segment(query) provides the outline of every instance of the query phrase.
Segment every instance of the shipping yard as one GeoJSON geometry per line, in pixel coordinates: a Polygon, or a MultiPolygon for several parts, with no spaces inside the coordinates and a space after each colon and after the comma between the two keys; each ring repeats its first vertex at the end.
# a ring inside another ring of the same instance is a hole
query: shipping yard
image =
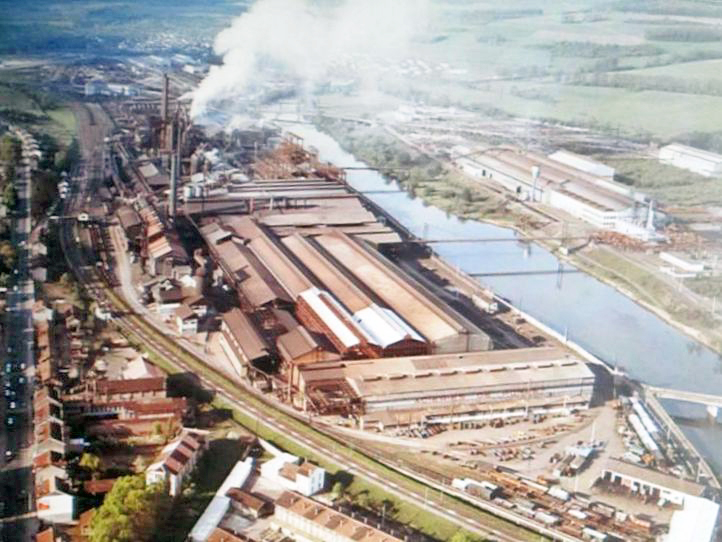
{"type": "MultiPolygon", "coordinates": [[[[29,334],[27,360],[5,364],[6,438],[0,444],[16,478],[2,478],[4,538],[20,541],[32,529],[37,541],[93,541],[106,496],[132,476],[145,488],[161,487],[179,521],[170,537],[197,542],[449,541],[453,533],[471,533],[486,540],[712,542],[718,539],[720,483],[714,469],[665,408],[664,400],[678,400],[707,410],[709,426],[717,423],[720,394],[679,391],[673,381],[651,386],[568,331],[541,320],[482,280],[497,276],[512,283],[554,276],[557,290],[592,251],[608,251],[664,276],[665,284],[682,292],[682,279],[717,276],[716,248],[699,228],[679,228],[673,208],[615,178],[615,170],[600,160],[568,150],[583,140],[595,151],[640,154],[706,177],[721,174],[722,157],[677,143],[656,149],[635,142],[544,124],[544,143],[528,139],[528,124],[512,118],[485,123],[457,108],[403,105],[380,120],[347,116],[342,122],[378,130],[444,171],[463,177],[466,204],[474,204],[478,191],[497,222],[515,221],[513,237],[458,237],[384,207],[384,196],[435,195],[429,185],[411,186],[412,168],[329,160],[304,134],[341,117],[331,113],[310,115],[291,84],[278,77],[238,100],[228,112],[210,109],[200,123],[190,97],[210,68],[187,55],[55,66],[53,84],[72,94],[80,157],[58,185],[58,199],[28,234],[26,266],[39,285],[60,259],[65,272],[36,293],[29,280],[24,291],[2,292],[29,334]],[[474,256],[480,245],[521,246],[526,258],[537,249],[536,242],[555,252],[542,268],[497,269],[491,264],[469,272],[450,260],[447,244],[474,256]],[[384,186],[365,187],[350,178],[359,171],[384,173],[384,186]],[[11,495],[13,484],[23,484],[21,496],[11,495]],[[204,498],[189,497],[202,485],[204,498]]],[[[11,122],[0,122],[20,138],[28,176],[42,156],[35,139],[11,122]]],[[[356,82],[324,84],[326,96],[347,93],[356,82]]],[[[708,298],[683,292],[704,308],[708,298]]],[[[648,349],[652,365],[665,354],[648,349]]],[[[710,318],[718,320],[715,297],[710,318]]]]}

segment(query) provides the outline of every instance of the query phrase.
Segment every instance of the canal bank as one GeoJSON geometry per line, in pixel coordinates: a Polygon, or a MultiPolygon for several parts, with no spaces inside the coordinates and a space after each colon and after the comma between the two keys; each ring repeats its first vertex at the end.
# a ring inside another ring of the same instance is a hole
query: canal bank
{"type": "MultiPolygon", "coordinates": [[[[510,274],[485,277],[483,283],[512,305],[599,359],[628,373],[631,377],[659,387],[667,387],[717,394],[722,388],[722,364],[718,354],[691,339],[612,287],[582,272],[560,274],[542,274],[523,276],[510,274]]],[[[577,271],[548,250],[538,245],[521,241],[514,230],[474,221],[464,221],[411,197],[375,171],[359,169],[347,172],[349,184],[362,192],[413,235],[446,239],[507,238],[508,242],[471,244],[450,242],[435,245],[436,252],[452,265],[467,273],[497,273],[501,271],[529,271],[558,269],[561,262],[567,270],[577,271]]],[[[309,125],[293,124],[289,129],[304,138],[307,144],[318,149],[321,158],[342,166],[364,168],[364,164],[345,151],[331,138],[309,125]]],[[[718,425],[687,435],[694,444],[707,453],[707,458],[718,471],[722,465],[722,452],[716,444],[720,436],[718,425]]]]}

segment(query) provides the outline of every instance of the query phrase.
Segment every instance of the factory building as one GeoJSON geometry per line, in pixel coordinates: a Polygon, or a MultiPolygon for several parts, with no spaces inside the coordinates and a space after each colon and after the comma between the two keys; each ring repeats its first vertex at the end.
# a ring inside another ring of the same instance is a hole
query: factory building
{"type": "Polygon", "coordinates": [[[705,487],[696,483],[684,480],[674,476],[616,459],[609,459],[602,472],[600,478],[610,485],[625,487],[632,493],[664,501],[679,506],[683,505],[686,497],[690,496],[701,497],[704,493],[705,487]]]}
{"type": "Polygon", "coordinates": [[[496,417],[516,416],[588,407],[594,388],[595,376],[585,363],[559,348],[530,348],[522,349],[395,358],[390,359],[330,362],[300,367],[299,389],[303,393],[306,407],[325,413],[355,413],[363,426],[383,428],[420,423],[440,423],[496,417]]]}
{"type": "MultiPolygon", "coordinates": [[[[307,364],[340,359],[359,359],[421,355],[433,353],[487,350],[492,346],[488,335],[442,302],[374,250],[333,227],[326,227],[324,236],[303,236],[293,229],[280,238],[250,217],[235,216],[209,222],[199,228],[213,258],[222,271],[226,281],[238,291],[242,309],[255,314],[265,331],[268,344],[273,345],[293,385],[298,386],[298,368],[307,364]]],[[[251,357],[236,351],[232,357],[238,364],[252,362],[251,357]]],[[[229,337],[225,344],[233,345],[229,337]]],[[[224,329],[231,329],[226,321],[224,329]]]]}
{"type": "Polygon", "coordinates": [[[662,147],[659,151],[659,158],[660,162],[693,172],[708,177],[718,176],[722,174],[722,155],[676,143],[662,147]]]}
{"type": "Polygon", "coordinates": [[[223,314],[221,328],[220,344],[231,363],[235,372],[240,376],[245,376],[249,365],[266,361],[270,356],[268,345],[247,316],[238,308],[223,314]]]}
{"type": "Polygon", "coordinates": [[[585,156],[574,153],[564,150],[559,150],[549,155],[549,158],[565,165],[595,176],[612,181],[614,181],[615,169],[602,163],[585,156]]]}
{"type": "Polygon", "coordinates": [[[556,157],[552,158],[510,147],[497,147],[457,159],[456,164],[470,175],[494,181],[523,199],[544,203],[567,213],[601,229],[611,230],[646,239],[652,238],[655,232],[647,226],[646,196],[607,178],[582,170],[579,165],[588,170],[600,169],[585,164],[570,165],[574,160],[556,157]]]}
{"type": "Polygon", "coordinates": [[[479,351],[491,348],[490,337],[468,320],[446,305],[423,286],[402,271],[379,253],[371,250],[341,231],[316,237],[317,243],[343,270],[359,282],[373,289],[373,293],[399,317],[391,316],[389,311],[380,316],[370,317],[368,311],[365,315],[368,323],[374,320],[386,323],[389,335],[399,336],[405,331],[410,339],[419,343],[421,338],[428,342],[432,353],[445,353],[479,351]],[[393,325],[388,319],[394,319],[393,325]]]}
{"type": "Polygon", "coordinates": [[[403,320],[392,310],[379,306],[346,275],[341,271],[339,265],[331,261],[311,239],[296,234],[283,239],[283,243],[350,313],[347,317],[362,336],[374,347],[375,351],[371,353],[371,357],[392,357],[402,355],[420,355],[429,353],[429,345],[420,334],[403,320]]]}

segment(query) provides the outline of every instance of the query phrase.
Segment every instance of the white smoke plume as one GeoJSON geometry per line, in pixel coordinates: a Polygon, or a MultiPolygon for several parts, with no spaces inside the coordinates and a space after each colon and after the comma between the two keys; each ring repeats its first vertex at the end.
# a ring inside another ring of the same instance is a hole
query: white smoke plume
{"type": "Polygon", "coordinates": [[[430,0],[274,0],[259,0],[249,11],[234,20],[231,26],[218,34],[214,46],[215,52],[224,57],[222,66],[214,66],[194,94],[191,114],[195,119],[215,103],[238,96],[261,78],[262,68],[270,64],[279,69],[291,79],[309,85],[317,81],[336,63],[355,55],[392,60],[406,56],[413,39],[423,31],[428,23],[430,0]]]}

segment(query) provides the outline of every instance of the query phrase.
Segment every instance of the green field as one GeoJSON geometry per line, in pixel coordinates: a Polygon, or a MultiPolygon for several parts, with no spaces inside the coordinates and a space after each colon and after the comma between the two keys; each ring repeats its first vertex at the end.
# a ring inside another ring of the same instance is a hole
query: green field
{"type": "Polygon", "coordinates": [[[722,60],[706,60],[704,61],[690,62],[658,67],[634,70],[626,73],[638,75],[651,76],[662,76],[680,78],[685,78],[722,81],[722,60]]]}
{"type": "MultiPolygon", "coordinates": [[[[72,141],[76,133],[75,117],[69,105],[53,101],[53,106],[43,109],[33,96],[15,86],[0,84],[0,117],[6,117],[9,121],[17,123],[34,132],[48,134],[56,140],[61,147],[67,147],[72,141]],[[26,119],[22,118],[18,120],[12,117],[12,113],[27,114],[31,116],[26,119]]],[[[5,75],[5,80],[9,79],[6,72],[0,70],[0,83],[5,75]]]]}

